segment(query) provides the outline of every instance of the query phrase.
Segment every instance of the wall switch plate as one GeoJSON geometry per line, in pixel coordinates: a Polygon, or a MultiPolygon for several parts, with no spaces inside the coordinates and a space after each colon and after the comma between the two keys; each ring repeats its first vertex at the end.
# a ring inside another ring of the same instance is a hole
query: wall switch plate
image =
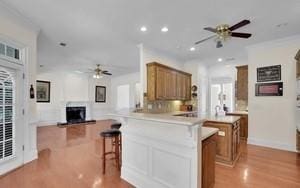
{"type": "Polygon", "coordinates": [[[161,103],[159,103],[158,106],[159,109],[163,108],[162,107],[161,103]]]}
{"type": "Polygon", "coordinates": [[[223,131],[218,131],[218,135],[221,136],[225,136],[225,132],[223,131]]]}

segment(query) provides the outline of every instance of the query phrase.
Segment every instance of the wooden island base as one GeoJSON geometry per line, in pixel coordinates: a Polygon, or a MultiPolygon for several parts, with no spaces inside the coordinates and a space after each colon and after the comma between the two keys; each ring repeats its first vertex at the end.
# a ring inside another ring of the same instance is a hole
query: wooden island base
{"type": "Polygon", "coordinates": [[[220,164],[232,167],[234,166],[240,155],[240,119],[235,120],[237,121],[231,122],[220,122],[208,121],[204,122],[203,126],[205,127],[209,127],[218,128],[219,130],[217,137],[217,142],[216,161],[219,165],[220,164]]]}

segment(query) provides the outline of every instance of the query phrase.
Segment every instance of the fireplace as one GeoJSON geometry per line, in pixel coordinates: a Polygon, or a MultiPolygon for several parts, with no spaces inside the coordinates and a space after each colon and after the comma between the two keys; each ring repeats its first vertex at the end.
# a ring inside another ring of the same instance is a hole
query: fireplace
{"type": "Polygon", "coordinates": [[[79,106],[77,107],[66,107],[66,117],[67,123],[78,123],[85,122],[86,120],[86,107],[79,106]]]}

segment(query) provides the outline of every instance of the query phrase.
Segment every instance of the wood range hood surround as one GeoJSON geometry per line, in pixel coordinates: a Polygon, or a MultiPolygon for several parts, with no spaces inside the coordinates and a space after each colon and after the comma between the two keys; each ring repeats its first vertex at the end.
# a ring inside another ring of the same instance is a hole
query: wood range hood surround
{"type": "Polygon", "coordinates": [[[183,100],[181,101],[191,100],[191,74],[156,62],[152,62],[147,64],[147,98],[149,101],[162,100],[183,100]]]}

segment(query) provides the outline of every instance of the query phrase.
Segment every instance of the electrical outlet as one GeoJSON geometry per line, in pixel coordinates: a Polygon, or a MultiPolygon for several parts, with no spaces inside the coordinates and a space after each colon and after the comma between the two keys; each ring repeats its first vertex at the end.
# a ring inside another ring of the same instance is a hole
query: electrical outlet
{"type": "Polygon", "coordinates": [[[152,109],[152,104],[148,104],[147,107],[148,109],[152,109]]]}
{"type": "Polygon", "coordinates": [[[225,132],[223,131],[218,131],[218,135],[221,136],[225,136],[225,132]]]}
{"type": "Polygon", "coordinates": [[[158,106],[159,109],[163,108],[162,107],[161,103],[159,103],[158,106]]]}

